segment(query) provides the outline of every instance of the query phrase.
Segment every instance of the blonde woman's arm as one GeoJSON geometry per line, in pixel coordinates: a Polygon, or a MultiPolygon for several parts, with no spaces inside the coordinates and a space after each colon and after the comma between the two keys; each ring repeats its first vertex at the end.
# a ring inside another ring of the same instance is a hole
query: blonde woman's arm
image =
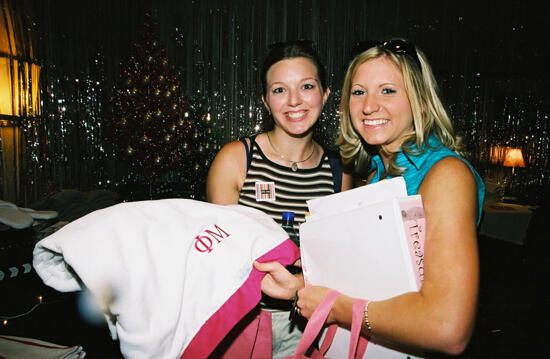
{"type": "MultiPolygon", "coordinates": [[[[452,156],[441,160],[428,172],[419,189],[423,202],[426,215],[425,270],[424,282],[420,292],[411,292],[386,300],[372,302],[368,308],[369,321],[372,327],[372,334],[382,339],[403,345],[455,354],[463,352],[471,336],[475,321],[479,280],[479,269],[476,228],[477,204],[477,189],[474,177],[468,166],[462,161],[452,156]]],[[[327,292],[327,287],[306,287],[298,291],[299,297],[298,304],[303,315],[308,319],[327,292]]],[[[341,296],[337,300],[329,319],[347,328],[351,322],[351,309],[353,298],[341,296]]],[[[365,325],[362,332],[366,335],[370,335],[365,325]]]]}

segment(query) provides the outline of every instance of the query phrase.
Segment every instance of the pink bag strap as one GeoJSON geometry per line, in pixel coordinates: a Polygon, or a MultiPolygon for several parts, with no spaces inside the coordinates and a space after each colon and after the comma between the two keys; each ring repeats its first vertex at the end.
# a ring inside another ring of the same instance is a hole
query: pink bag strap
{"type": "MultiPolygon", "coordinates": [[[[356,299],[353,304],[352,311],[352,321],[348,359],[361,359],[366,351],[368,340],[360,335],[361,328],[363,321],[364,311],[366,303],[366,300],[360,299],[356,299]]],[[[336,324],[331,324],[328,329],[323,342],[319,350],[322,355],[325,355],[331,345],[337,329],[338,328],[336,324]]]]}
{"type": "Polygon", "coordinates": [[[332,343],[336,333],[338,327],[337,324],[331,324],[328,328],[325,335],[323,342],[322,342],[320,347],[319,352],[324,356],[330,347],[332,343]]]}
{"type": "MultiPolygon", "coordinates": [[[[331,310],[331,309],[340,293],[332,289],[325,297],[318,306],[307,323],[303,334],[297,347],[294,357],[299,358],[306,353],[322,329],[331,310]]],[[[326,341],[329,340],[326,350],[330,346],[336,330],[336,325],[330,325],[334,327],[332,335],[329,339],[329,333],[322,344],[323,349],[326,341]]],[[[333,328],[329,328],[330,331],[333,328]]]]}
{"type": "Polygon", "coordinates": [[[361,327],[363,322],[364,311],[365,311],[366,300],[360,299],[356,299],[353,304],[352,311],[352,322],[350,339],[349,354],[348,359],[358,359],[362,358],[365,352],[367,347],[368,341],[364,336],[360,336],[361,327]]]}

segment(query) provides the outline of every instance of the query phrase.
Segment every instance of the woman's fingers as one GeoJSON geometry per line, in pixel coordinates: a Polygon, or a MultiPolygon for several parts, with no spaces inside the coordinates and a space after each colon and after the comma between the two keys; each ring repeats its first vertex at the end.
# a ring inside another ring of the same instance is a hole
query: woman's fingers
{"type": "Polygon", "coordinates": [[[269,262],[263,262],[263,263],[256,261],[254,261],[253,266],[258,270],[264,272],[271,272],[279,270],[284,269],[284,268],[280,263],[275,261],[269,262]]]}

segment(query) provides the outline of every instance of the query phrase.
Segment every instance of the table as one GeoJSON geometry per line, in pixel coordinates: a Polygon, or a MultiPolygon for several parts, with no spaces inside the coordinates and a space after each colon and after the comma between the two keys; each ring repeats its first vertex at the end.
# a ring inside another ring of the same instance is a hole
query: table
{"type": "Polygon", "coordinates": [[[523,245],[531,217],[533,212],[531,207],[522,205],[498,202],[484,203],[483,210],[484,214],[478,234],[486,236],[511,242],[519,245],[523,245]]]}

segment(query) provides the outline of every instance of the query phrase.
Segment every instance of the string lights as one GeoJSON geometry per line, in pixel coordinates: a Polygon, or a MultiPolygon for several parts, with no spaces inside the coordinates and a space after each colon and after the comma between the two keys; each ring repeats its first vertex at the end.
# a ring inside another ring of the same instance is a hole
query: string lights
{"type": "Polygon", "coordinates": [[[42,295],[38,295],[36,298],[36,303],[28,310],[22,313],[13,315],[8,315],[0,314],[0,320],[2,320],[2,325],[6,326],[10,323],[8,322],[17,319],[24,318],[32,313],[39,307],[43,305],[56,303],[61,302],[63,301],[58,299],[57,299],[49,301],[44,301],[44,297],[42,295]]]}

